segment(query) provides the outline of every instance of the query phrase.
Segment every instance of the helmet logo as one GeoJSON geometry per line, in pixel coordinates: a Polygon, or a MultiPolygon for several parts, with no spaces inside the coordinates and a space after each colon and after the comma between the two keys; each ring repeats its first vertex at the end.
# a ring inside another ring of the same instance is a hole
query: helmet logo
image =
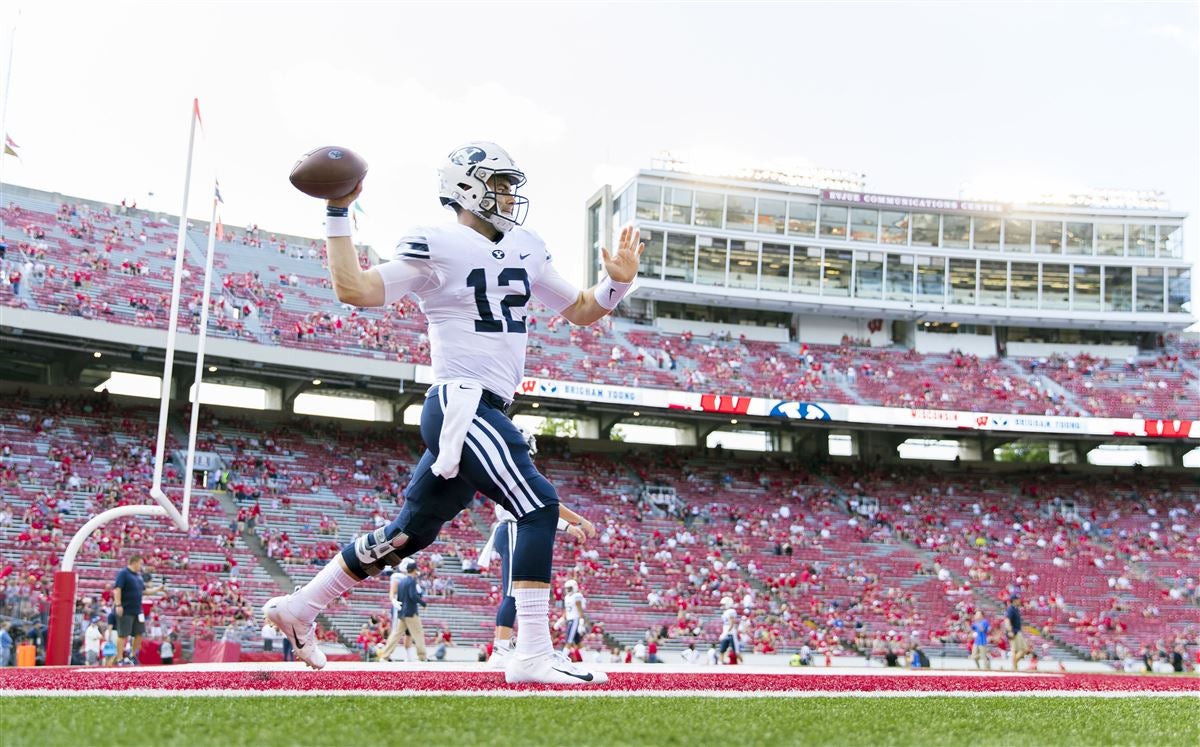
{"type": "Polygon", "coordinates": [[[483,160],[487,155],[485,151],[475,146],[467,146],[457,150],[450,155],[450,161],[458,165],[468,165],[477,163],[483,160]]]}
{"type": "Polygon", "coordinates": [[[504,251],[500,249],[494,249],[490,254],[497,260],[503,260],[506,256],[504,251]]]}

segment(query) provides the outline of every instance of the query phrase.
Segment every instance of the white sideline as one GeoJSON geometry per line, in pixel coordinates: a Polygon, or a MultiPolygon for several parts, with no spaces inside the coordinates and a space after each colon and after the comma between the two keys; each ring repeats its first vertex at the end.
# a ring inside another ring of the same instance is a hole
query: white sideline
{"type": "MultiPolygon", "coordinates": [[[[689,666],[681,664],[631,664],[605,663],[587,665],[593,669],[612,673],[685,674],[706,677],[733,675],[753,675],[825,677],[858,676],[885,677],[905,676],[920,677],[938,677],[955,676],[989,678],[1064,677],[1061,672],[1013,672],[1009,670],[973,670],[919,669],[841,666],[837,667],[725,666],[689,666]]],[[[164,674],[176,672],[310,672],[301,662],[230,662],[226,663],[193,663],[159,667],[82,668],[74,670],[74,674],[154,672],[164,674]]],[[[391,672],[414,671],[443,672],[489,672],[481,662],[426,662],[422,663],[330,661],[322,672],[391,672]]]]}
{"type": "Polygon", "coordinates": [[[1094,692],[1070,690],[982,692],[913,690],[906,691],[764,691],[675,690],[669,691],[637,690],[602,690],[581,688],[572,690],[518,690],[508,689],[431,691],[427,690],[266,690],[210,689],[174,690],[144,689],[84,691],[40,689],[22,690],[0,690],[0,699],[8,697],[157,697],[374,697],[396,698],[427,697],[458,697],[565,698],[588,697],[611,698],[670,698],[691,697],[743,699],[748,698],[1045,698],[1082,697],[1086,698],[1185,697],[1200,699],[1200,690],[1171,692],[1107,691],[1094,692]]]}

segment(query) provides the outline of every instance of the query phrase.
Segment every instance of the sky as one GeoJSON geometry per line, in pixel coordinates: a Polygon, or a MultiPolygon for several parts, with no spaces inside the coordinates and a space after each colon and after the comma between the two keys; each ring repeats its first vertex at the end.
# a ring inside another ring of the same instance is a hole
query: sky
{"type": "Polygon", "coordinates": [[[503,144],[527,173],[531,210],[527,223],[546,239],[567,278],[584,279],[584,200],[606,182],[617,186],[664,150],[758,166],[807,165],[864,172],[868,192],[955,198],[964,182],[981,189],[1061,190],[1097,187],[1164,190],[1173,208],[1191,212],[1184,234],[1189,258],[1197,257],[1200,204],[1200,13],[1195,2],[1082,3],[450,3],[59,3],[43,1],[4,4],[0,63],[5,63],[16,25],[11,84],[6,91],[7,132],[20,147],[21,161],[5,157],[0,180],[115,203],[126,197],[152,209],[179,212],[191,100],[199,98],[204,122],[189,213],[205,219],[209,178],[220,175],[224,223],[320,236],[322,204],[295,191],[285,178],[299,154],[329,143],[353,148],[370,162],[359,239],[386,251],[409,226],[451,219],[437,201],[436,166],[460,142],[482,138],[503,144]]]}

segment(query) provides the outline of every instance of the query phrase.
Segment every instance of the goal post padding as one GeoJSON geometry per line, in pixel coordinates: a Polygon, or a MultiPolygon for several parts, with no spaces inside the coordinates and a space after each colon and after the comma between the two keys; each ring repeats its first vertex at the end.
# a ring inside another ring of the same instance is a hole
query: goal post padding
{"type": "Polygon", "coordinates": [[[77,581],[78,576],[75,571],[57,570],[54,575],[51,599],[45,663],[49,665],[66,665],[70,663],[73,640],[73,628],[77,581]]]}

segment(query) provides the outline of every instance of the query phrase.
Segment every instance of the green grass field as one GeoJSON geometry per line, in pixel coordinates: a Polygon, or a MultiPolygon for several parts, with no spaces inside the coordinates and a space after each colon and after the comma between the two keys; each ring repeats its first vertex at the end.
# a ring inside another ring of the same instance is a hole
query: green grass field
{"type": "Polygon", "coordinates": [[[526,698],[425,696],[412,698],[339,696],[327,698],[254,696],[219,698],[71,697],[14,697],[0,699],[0,746],[9,747],[28,745],[133,745],[197,747],[204,745],[519,745],[784,745],[807,744],[870,745],[1140,745],[1200,745],[1200,700],[1193,697],[1165,698],[737,698],[526,698]]]}

